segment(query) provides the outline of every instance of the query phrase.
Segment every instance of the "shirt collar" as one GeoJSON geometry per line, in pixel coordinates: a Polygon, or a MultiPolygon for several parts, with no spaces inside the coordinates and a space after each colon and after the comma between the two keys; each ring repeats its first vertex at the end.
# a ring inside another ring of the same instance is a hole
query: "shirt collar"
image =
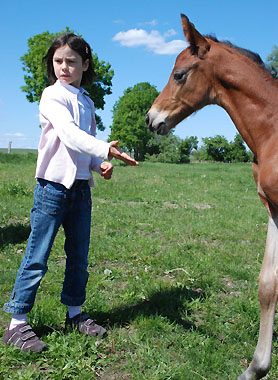
{"type": "Polygon", "coordinates": [[[79,88],[74,87],[76,86],[68,85],[64,83],[59,80],[57,80],[55,84],[60,85],[63,87],[64,87],[72,93],[74,94],[78,94],[80,92],[83,94],[88,95],[90,94],[86,91],[86,90],[81,87],[79,88]]]}
{"type": "Polygon", "coordinates": [[[80,91],[81,93],[86,95],[89,96],[89,94],[84,88],[80,87],[80,91]]]}

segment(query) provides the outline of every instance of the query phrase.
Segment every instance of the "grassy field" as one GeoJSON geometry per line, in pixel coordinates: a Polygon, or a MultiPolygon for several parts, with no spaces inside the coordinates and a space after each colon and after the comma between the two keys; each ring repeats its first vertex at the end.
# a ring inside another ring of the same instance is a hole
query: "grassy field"
{"type": "MultiPolygon", "coordinates": [[[[66,309],[59,301],[65,262],[63,248],[64,238],[62,229],[58,232],[49,261],[49,269],[39,289],[35,306],[30,314],[30,322],[36,331],[49,346],[49,350],[42,354],[23,354],[13,347],[0,344],[0,379],[69,380],[113,379],[182,380],[232,380],[245,369],[254,352],[259,326],[259,304],[257,298],[257,280],[264,251],[267,224],[267,215],[257,196],[249,164],[202,164],[178,165],[142,163],[137,169],[116,164],[113,180],[105,181],[96,174],[96,186],[92,192],[93,202],[92,241],[90,251],[88,292],[84,310],[92,314],[98,322],[109,328],[108,337],[101,341],[84,337],[75,332],[65,333],[63,329],[66,309]]],[[[35,154],[7,155],[1,154],[0,159],[1,182],[0,187],[0,266],[0,294],[1,306],[8,300],[25,249],[29,231],[29,217],[34,186],[35,154]]],[[[268,379],[278,379],[277,343],[275,338],[273,350],[273,365],[268,379]]],[[[0,334],[9,320],[9,314],[0,313],[0,334]]]]}

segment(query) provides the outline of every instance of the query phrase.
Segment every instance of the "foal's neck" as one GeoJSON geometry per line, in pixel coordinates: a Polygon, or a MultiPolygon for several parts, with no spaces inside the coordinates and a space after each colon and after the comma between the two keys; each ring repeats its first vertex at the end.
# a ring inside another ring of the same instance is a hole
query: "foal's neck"
{"type": "Polygon", "coordinates": [[[215,90],[216,96],[216,103],[225,109],[233,121],[238,130],[249,147],[256,156],[261,144],[278,134],[278,82],[254,62],[241,54],[231,51],[225,51],[221,58],[216,75],[218,79],[215,90]]]}

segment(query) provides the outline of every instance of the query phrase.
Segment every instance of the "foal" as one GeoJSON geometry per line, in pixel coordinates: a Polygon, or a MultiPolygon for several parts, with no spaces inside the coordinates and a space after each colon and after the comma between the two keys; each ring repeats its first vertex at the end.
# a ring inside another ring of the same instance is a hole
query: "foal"
{"type": "Polygon", "coordinates": [[[190,46],[179,54],[167,85],[156,99],[147,115],[146,121],[150,130],[158,134],[165,135],[180,122],[194,112],[210,104],[216,104],[224,108],[231,118],[245,141],[254,154],[253,172],[260,199],[266,207],[269,219],[265,253],[259,278],[259,296],[261,311],[259,338],[252,362],[244,373],[237,380],[249,380],[260,379],[267,374],[271,366],[271,352],[274,316],[278,293],[278,150],[277,146],[278,138],[278,83],[265,68],[259,56],[246,50],[238,48],[228,43],[221,43],[214,38],[202,36],[195,28],[185,15],[181,15],[184,34],[190,46]]]}

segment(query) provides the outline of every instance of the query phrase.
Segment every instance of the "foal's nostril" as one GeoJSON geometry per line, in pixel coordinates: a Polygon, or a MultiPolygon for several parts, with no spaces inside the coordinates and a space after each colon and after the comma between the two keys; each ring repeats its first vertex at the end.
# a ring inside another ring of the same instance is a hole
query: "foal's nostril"
{"type": "Polygon", "coordinates": [[[149,116],[147,114],[145,121],[148,126],[149,124],[149,116]]]}

